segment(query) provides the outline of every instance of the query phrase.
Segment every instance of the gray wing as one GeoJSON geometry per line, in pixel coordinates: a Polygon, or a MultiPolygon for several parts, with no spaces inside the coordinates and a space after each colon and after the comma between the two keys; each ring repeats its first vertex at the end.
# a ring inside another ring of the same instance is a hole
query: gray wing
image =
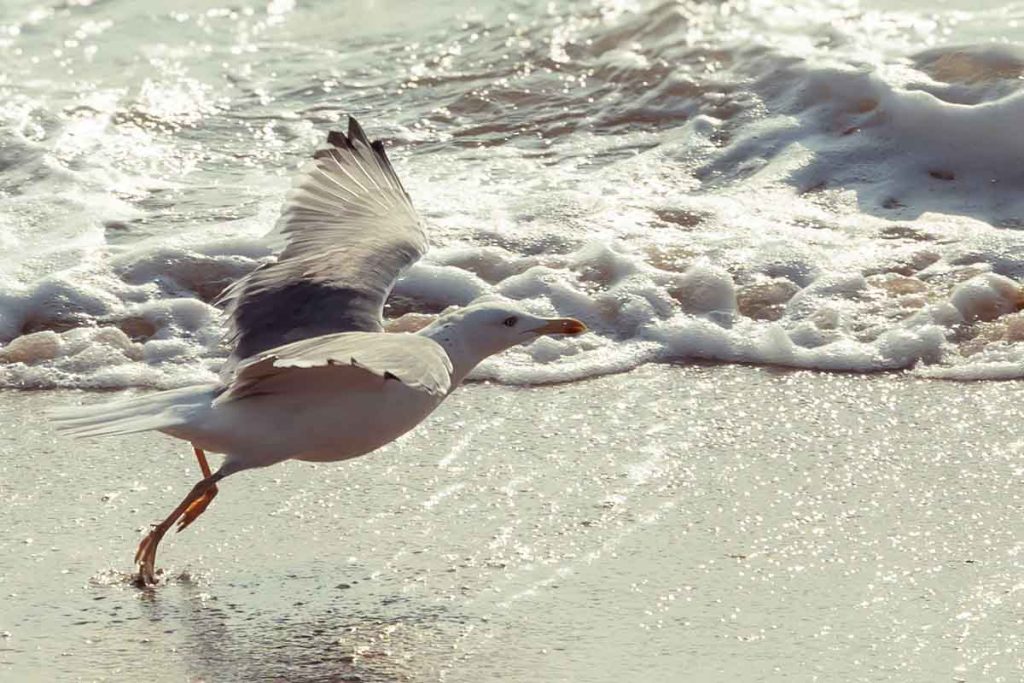
{"type": "Polygon", "coordinates": [[[427,239],[421,221],[387,157],[381,141],[370,142],[356,120],[350,117],[347,135],[333,130],[327,137],[328,146],[318,150],[300,172],[285,203],[276,229],[285,237],[285,246],[275,262],[265,265],[229,287],[220,298],[230,319],[229,337],[236,345],[226,367],[227,373],[240,360],[293,341],[335,332],[354,331],[376,332],[382,330],[382,308],[398,276],[427,250],[427,239]]]}
{"type": "MultiPolygon", "coordinates": [[[[292,343],[266,351],[239,364],[226,391],[217,398],[215,404],[255,395],[273,393],[277,382],[298,372],[322,373],[329,371],[348,373],[357,382],[374,376],[385,381],[393,380],[429,394],[443,396],[451,389],[452,364],[445,350],[433,340],[416,334],[351,332],[321,336],[292,343]]],[[[316,382],[307,382],[308,387],[316,382]]]]}

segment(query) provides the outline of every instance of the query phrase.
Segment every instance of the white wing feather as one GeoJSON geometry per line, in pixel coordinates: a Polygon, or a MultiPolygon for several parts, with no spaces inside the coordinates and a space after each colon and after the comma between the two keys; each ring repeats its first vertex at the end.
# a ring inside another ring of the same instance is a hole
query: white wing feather
{"type": "Polygon", "coordinates": [[[240,364],[227,390],[216,399],[215,404],[272,391],[271,381],[286,373],[303,372],[324,372],[326,368],[350,368],[381,378],[385,381],[398,381],[414,389],[443,397],[451,388],[452,363],[443,348],[431,339],[416,334],[351,332],[327,335],[288,344],[262,353],[240,364]]]}
{"type": "Polygon", "coordinates": [[[398,276],[427,250],[427,238],[420,219],[378,140],[371,143],[357,122],[350,117],[348,135],[333,131],[327,136],[328,147],[318,150],[297,176],[276,228],[285,237],[285,246],[275,262],[260,268],[227,289],[221,298],[230,319],[230,335],[236,346],[224,370],[228,376],[238,361],[287,343],[331,333],[352,331],[381,332],[383,307],[398,276]]]}

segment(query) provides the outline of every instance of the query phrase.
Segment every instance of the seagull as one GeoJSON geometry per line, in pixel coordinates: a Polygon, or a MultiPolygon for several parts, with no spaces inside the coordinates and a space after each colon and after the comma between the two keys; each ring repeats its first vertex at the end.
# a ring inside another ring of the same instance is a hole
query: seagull
{"type": "Polygon", "coordinates": [[[298,173],[274,231],[284,239],[278,257],[229,286],[217,301],[225,308],[231,350],[217,381],[97,405],[62,409],[53,415],[58,428],[80,437],[128,434],[154,430],[191,443],[203,476],[172,512],[142,539],[135,554],[136,583],[143,587],[157,583],[156,556],[159,543],[171,526],[184,530],[204,512],[218,493],[218,483],[234,473],[287,461],[334,462],[365,455],[395,440],[425,420],[483,359],[544,335],[577,335],[587,331],[584,324],[572,318],[541,318],[506,303],[484,302],[447,312],[418,332],[384,332],[383,307],[399,275],[427,252],[425,227],[387,157],[382,141],[370,142],[358,122],[349,117],[347,134],[334,130],[298,173]],[[220,468],[212,472],[206,457],[207,452],[224,455],[220,468]]]}

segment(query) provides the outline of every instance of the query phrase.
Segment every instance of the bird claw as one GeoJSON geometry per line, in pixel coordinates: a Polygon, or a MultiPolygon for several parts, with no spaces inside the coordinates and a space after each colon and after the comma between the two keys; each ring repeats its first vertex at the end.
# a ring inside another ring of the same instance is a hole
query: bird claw
{"type": "Polygon", "coordinates": [[[155,568],[155,562],[156,550],[159,540],[157,529],[153,529],[141,542],[134,558],[139,570],[135,580],[135,585],[141,588],[157,584],[155,568]]]}

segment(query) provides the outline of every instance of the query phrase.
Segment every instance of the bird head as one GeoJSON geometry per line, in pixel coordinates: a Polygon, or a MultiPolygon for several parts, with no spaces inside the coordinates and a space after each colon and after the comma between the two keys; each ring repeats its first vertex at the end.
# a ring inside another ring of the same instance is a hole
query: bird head
{"type": "Polygon", "coordinates": [[[486,302],[472,305],[444,314],[424,332],[439,341],[444,340],[450,343],[456,340],[482,358],[498,353],[519,344],[526,343],[546,335],[579,335],[588,329],[581,321],[571,318],[545,318],[533,315],[514,305],[496,302],[486,302]]]}

